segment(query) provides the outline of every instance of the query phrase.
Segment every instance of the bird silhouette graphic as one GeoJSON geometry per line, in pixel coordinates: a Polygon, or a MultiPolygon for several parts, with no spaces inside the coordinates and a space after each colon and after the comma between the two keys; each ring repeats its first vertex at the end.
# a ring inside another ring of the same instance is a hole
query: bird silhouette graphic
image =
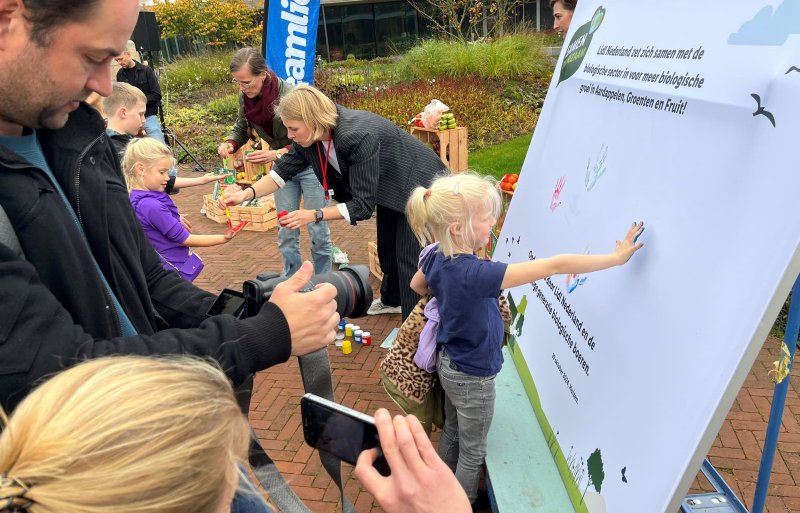
{"type": "Polygon", "coordinates": [[[793,71],[798,72],[800,72],[800,68],[799,68],[795,66],[791,66],[786,72],[785,74],[788,74],[793,71]]]}
{"type": "Polygon", "coordinates": [[[761,105],[761,99],[759,95],[754,93],[750,93],[757,103],[757,110],[753,113],[753,117],[760,114],[764,115],[772,124],[774,128],[776,125],[774,117],[772,113],[766,110],[761,105]]]}
{"type": "Polygon", "coordinates": [[[621,474],[622,476],[621,478],[624,483],[627,483],[626,471],[627,467],[623,467],[621,470],[621,474]]]}

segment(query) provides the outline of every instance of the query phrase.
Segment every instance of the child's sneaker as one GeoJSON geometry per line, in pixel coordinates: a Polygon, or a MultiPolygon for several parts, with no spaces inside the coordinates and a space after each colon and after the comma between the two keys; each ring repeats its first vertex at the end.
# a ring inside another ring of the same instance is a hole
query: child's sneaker
{"type": "Polygon", "coordinates": [[[400,314],[402,311],[400,306],[391,306],[385,305],[379,297],[373,301],[367,312],[368,315],[391,314],[400,314]]]}

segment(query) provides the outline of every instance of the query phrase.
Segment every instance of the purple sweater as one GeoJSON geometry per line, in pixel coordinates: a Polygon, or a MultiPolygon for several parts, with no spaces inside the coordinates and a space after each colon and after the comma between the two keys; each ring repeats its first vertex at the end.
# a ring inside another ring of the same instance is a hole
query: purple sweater
{"type": "Polygon", "coordinates": [[[140,190],[131,190],[130,195],[130,201],[148,239],[164,261],[163,266],[165,270],[177,270],[186,280],[193,281],[204,267],[197,257],[192,255],[188,247],[181,245],[191,235],[182,224],[177,207],[166,192],[160,192],[140,190]]]}

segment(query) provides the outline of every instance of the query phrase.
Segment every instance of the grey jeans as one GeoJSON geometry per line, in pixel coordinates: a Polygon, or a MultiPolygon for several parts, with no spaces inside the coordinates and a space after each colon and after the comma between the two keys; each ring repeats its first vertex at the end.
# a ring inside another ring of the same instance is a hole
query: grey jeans
{"type": "Polygon", "coordinates": [[[451,361],[445,350],[441,349],[437,357],[437,370],[440,382],[445,392],[445,423],[438,447],[438,454],[455,473],[457,479],[465,490],[471,503],[476,499],[481,466],[483,465],[487,450],[487,438],[494,411],[495,393],[495,376],[483,377],[469,375],[451,367],[451,361]]]}

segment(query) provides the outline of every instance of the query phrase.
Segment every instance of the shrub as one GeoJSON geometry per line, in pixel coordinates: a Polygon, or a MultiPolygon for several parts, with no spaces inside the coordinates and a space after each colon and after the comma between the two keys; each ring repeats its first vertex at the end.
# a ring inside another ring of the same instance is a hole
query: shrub
{"type": "Polygon", "coordinates": [[[218,120],[235,119],[239,108],[239,94],[230,94],[211,101],[208,105],[208,109],[218,120]]]}
{"type": "Polygon", "coordinates": [[[352,108],[370,111],[385,117],[401,127],[407,128],[407,122],[423,109],[425,105],[435,98],[447,104],[455,115],[459,126],[466,126],[469,131],[469,145],[471,150],[498,143],[515,136],[532,132],[538,118],[534,109],[527,105],[513,102],[503,96],[504,92],[502,86],[495,81],[471,77],[455,79],[451,78],[400,84],[392,87],[380,87],[343,96],[340,100],[342,104],[352,108]]]}
{"type": "Polygon", "coordinates": [[[218,51],[212,51],[200,55],[181,58],[166,66],[165,70],[160,77],[161,86],[172,94],[180,96],[182,93],[194,91],[211,86],[219,86],[230,82],[229,64],[232,56],[232,52],[218,51]]]}
{"type": "Polygon", "coordinates": [[[456,77],[477,76],[482,78],[540,80],[552,73],[553,65],[546,57],[545,49],[550,43],[550,37],[537,33],[520,33],[506,36],[493,41],[485,41],[467,44],[434,40],[425,41],[412,49],[401,59],[398,66],[400,75],[409,79],[429,79],[447,76],[456,77]]]}

